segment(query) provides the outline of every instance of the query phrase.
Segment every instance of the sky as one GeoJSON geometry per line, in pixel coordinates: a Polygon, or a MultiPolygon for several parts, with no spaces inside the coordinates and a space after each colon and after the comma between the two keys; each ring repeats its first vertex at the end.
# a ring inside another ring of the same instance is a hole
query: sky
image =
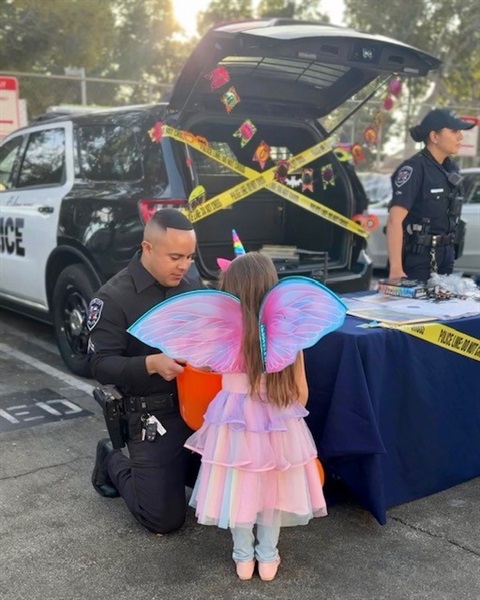
{"type": "MultiPolygon", "coordinates": [[[[209,0],[174,0],[173,5],[176,18],[184,27],[187,38],[196,34],[196,17],[198,12],[203,10],[209,5],[209,0]]],[[[332,24],[339,25],[343,25],[343,19],[344,5],[343,0],[322,0],[321,8],[324,12],[328,13],[332,24]]]]}

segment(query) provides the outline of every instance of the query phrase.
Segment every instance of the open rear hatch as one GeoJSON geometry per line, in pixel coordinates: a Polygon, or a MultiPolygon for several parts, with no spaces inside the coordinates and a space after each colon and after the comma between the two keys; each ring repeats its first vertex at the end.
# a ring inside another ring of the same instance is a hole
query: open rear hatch
{"type": "Polygon", "coordinates": [[[186,62],[177,80],[169,102],[171,108],[177,111],[187,111],[195,105],[200,109],[204,104],[224,109],[215,99],[222,91],[212,94],[211,80],[207,75],[218,65],[225,66],[242,101],[237,107],[248,112],[252,105],[269,103],[293,114],[321,118],[339,106],[375,79],[378,75],[395,73],[407,76],[424,76],[441,64],[438,59],[420,50],[388,38],[360,33],[351,29],[279,19],[257,21],[244,21],[211,29],[201,40],[186,62]]]}
{"type": "MultiPolygon", "coordinates": [[[[393,75],[423,76],[440,64],[439,60],[419,50],[387,38],[367,35],[348,29],[316,24],[276,19],[235,23],[211,29],[200,42],[186,63],[177,81],[168,106],[176,112],[172,125],[206,139],[210,147],[258,172],[273,167],[280,158],[286,160],[318,143],[341,125],[383,83],[393,75]],[[254,137],[244,145],[236,132],[247,118],[257,127],[254,137]],[[269,160],[261,167],[254,159],[255,148],[264,140],[271,148],[269,160]],[[233,85],[240,101],[229,111],[222,99],[223,95],[233,85]],[[220,67],[224,67],[230,79],[214,83],[212,74],[220,67]]],[[[329,271],[351,271],[354,233],[295,205],[267,188],[263,188],[225,209],[220,210],[196,222],[200,259],[207,273],[216,272],[216,257],[232,257],[231,228],[236,229],[247,251],[261,249],[269,252],[275,260],[280,273],[299,273],[321,277],[327,257],[329,271]]],[[[334,153],[330,152],[307,165],[312,171],[312,186],[308,187],[302,179],[303,171],[290,172],[285,184],[313,200],[350,218],[356,213],[355,199],[349,174],[340,164],[334,153]],[[334,185],[328,182],[329,169],[335,174],[334,185]]],[[[192,185],[204,185],[208,199],[246,180],[226,166],[189,147],[187,153],[193,164],[192,185]]]]}

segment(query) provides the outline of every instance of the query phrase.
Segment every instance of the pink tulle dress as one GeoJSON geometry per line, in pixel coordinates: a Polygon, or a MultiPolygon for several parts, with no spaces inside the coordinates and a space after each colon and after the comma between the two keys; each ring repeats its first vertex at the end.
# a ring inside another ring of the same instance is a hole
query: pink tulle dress
{"type": "Polygon", "coordinates": [[[284,408],[279,408],[265,400],[265,381],[262,382],[260,399],[252,398],[249,394],[249,383],[246,373],[223,374],[222,389],[208,407],[203,426],[186,441],[186,447],[202,455],[202,464],[190,501],[201,524],[223,527],[251,527],[255,524],[289,526],[306,524],[313,517],[321,517],[327,514],[323,492],[316,461],[317,452],[312,436],[304,420],[308,412],[298,401],[284,408]]]}

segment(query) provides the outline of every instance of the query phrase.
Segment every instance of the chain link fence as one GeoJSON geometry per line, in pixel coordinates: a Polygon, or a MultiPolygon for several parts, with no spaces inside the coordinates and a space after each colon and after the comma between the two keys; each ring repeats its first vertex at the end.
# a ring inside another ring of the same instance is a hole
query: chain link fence
{"type": "Polygon", "coordinates": [[[115,107],[127,105],[159,102],[168,99],[173,84],[154,83],[146,81],[92,77],[84,76],[84,69],[78,69],[79,75],[49,75],[34,73],[11,71],[2,71],[2,75],[16,77],[19,83],[20,96],[26,103],[26,114],[23,119],[30,122],[46,112],[52,107],[62,106],[115,107]]]}

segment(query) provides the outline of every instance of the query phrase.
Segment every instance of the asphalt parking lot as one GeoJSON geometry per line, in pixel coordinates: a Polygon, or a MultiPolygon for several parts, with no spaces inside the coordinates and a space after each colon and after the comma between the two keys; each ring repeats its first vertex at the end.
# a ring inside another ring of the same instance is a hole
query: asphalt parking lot
{"type": "Polygon", "coordinates": [[[133,598],[187,600],[321,600],[477,600],[480,596],[480,523],[478,516],[480,477],[421,500],[388,509],[388,523],[382,527],[350,497],[330,507],[329,516],[302,527],[282,530],[280,541],[281,564],[277,578],[268,584],[258,578],[242,583],[234,575],[229,532],[197,525],[191,511],[184,526],[178,533],[159,537],[144,530],[130,515],[120,499],[103,499],[94,492],[90,482],[96,441],[107,434],[100,411],[90,394],[93,382],[77,378],[66,372],[51,340],[50,329],[0,312],[0,455],[0,598],[7,600],[128,600],[133,598]]]}

